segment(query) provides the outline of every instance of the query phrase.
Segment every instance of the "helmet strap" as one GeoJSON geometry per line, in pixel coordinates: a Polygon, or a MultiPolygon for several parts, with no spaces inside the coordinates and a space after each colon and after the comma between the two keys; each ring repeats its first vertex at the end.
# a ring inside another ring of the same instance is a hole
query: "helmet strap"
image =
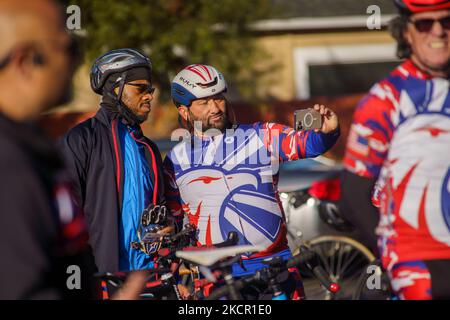
{"type": "Polygon", "coordinates": [[[124,71],[121,75],[121,79],[119,85],[119,91],[117,95],[117,97],[115,97],[117,104],[116,104],[119,114],[122,118],[122,122],[127,125],[132,127],[140,124],[141,122],[135,114],[123,103],[122,98],[123,92],[126,82],[127,75],[127,71],[124,71]]]}
{"type": "Polygon", "coordinates": [[[125,84],[126,83],[127,71],[124,71],[121,75],[121,79],[119,85],[119,91],[117,95],[117,98],[118,102],[121,102],[121,100],[125,84]]]}

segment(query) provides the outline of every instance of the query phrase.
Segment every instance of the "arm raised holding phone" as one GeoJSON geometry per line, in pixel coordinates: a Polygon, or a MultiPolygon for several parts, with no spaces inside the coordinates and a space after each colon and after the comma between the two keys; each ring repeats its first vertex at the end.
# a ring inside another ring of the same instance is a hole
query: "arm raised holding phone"
{"type": "Polygon", "coordinates": [[[294,129],[298,131],[303,130],[313,130],[317,133],[318,132],[329,133],[333,131],[338,129],[339,125],[337,116],[332,110],[322,105],[315,104],[313,108],[302,109],[294,112],[294,129]]]}

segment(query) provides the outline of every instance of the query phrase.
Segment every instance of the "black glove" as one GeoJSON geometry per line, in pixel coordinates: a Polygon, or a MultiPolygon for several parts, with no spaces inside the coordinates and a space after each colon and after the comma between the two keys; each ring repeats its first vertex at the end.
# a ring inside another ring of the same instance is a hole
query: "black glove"
{"type": "Polygon", "coordinates": [[[161,230],[162,230],[167,219],[167,208],[163,205],[155,205],[151,204],[146,208],[144,209],[141,215],[140,225],[137,231],[139,242],[132,242],[131,245],[132,249],[140,250],[149,255],[153,254],[158,251],[161,245],[162,236],[156,233],[161,230]]]}
{"type": "Polygon", "coordinates": [[[146,227],[153,224],[157,224],[161,225],[162,224],[166,221],[167,215],[167,208],[163,205],[155,205],[151,204],[142,212],[141,217],[141,226],[146,227]]]}

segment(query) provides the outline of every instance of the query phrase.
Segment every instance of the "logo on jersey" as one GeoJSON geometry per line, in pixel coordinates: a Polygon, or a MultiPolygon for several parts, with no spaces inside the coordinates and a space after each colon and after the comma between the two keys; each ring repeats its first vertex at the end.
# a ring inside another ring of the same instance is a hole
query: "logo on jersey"
{"type": "Polygon", "coordinates": [[[197,225],[199,232],[198,239],[203,244],[210,244],[220,242],[227,238],[229,232],[234,231],[238,233],[241,244],[249,244],[270,246],[278,236],[282,221],[282,215],[276,198],[264,195],[260,188],[264,188],[258,173],[249,171],[225,173],[221,170],[211,168],[190,171],[176,180],[185,181],[180,186],[180,191],[186,204],[184,208],[188,215],[190,222],[197,225]]]}
{"type": "Polygon", "coordinates": [[[394,211],[407,223],[415,229],[423,229],[428,231],[434,239],[450,246],[450,220],[449,207],[450,203],[449,188],[450,162],[450,152],[448,148],[450,144],[450,132],[445,128],[450,128],[450,119],[436,114],[420,114],[400,126],[391,142],[391,149],[386,163],[390,178],[392,191],[391,199],[395,204],[394,211]]]}

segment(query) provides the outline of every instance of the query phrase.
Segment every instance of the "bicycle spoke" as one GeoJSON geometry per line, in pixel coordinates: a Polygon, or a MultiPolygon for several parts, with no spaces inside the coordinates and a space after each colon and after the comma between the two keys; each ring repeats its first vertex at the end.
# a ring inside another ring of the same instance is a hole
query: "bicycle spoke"
{"type": "Polygon", "coordinates": [[[352,250],[354,251],[353,253],[347,261],[343,267],[344,270],[350,265],[353,260],[359,253],[357,250],[352,250]]]}
{"type": "Polygon", "coordinates": [[[318,261],[330,276],[331,280],[339,283],[341,287],[341,291],[336,294],[332,294],[320,285],[316,279],[319,287],[310,286],[306,291],[307,297],[318,298],[329,300],[351,299],[354,295],[355,288],[361,283],[361,278],[364,272],[364,267],[370,262],[370,258],[359,248],[346,241],[334,240],[326,240],[322,241],[318,241],[310,247],[316,252],[319,257],[318,261]]]}
{"type": "Polygon", "coordinates": [[[330,268],[332,272],[330,275],[331,275],[335,278],[336,277],[335,268],[335,264],[336,248],[340,244],[337,242],[333,244],[331,244],[330,249],[330,268]]]}
{"type": "Polygon", "coordinates": [[[335,251],[334,247],[334,243],[332,242],[328,242],[327,259],[329,266],[329,271],[330,269],[329,275],[330,275],[334,276],[333,269],[334,251],[335,251]]]}
{"type": "Polygon", "coordinates": [[[351,265],[350,264],[346,270],[345,270],[347,274],[350,274],[355,273],[359,274],[364,271],[365,264],[366,266],[368,262],[366,258],[360,254],[359,255],[358,253],[357,258],[351,265]]]}
{"type": "Polygon", "coordinates": [[[347,251],[348,245],[344,246],[341,246],[340,250],[339,251],[338,261],[336,274],[337,280],[343,275],[342,268],[342,263],[344,260],[344,255],[346,255],[347,251]]]}
{"type": "Polygon", "coordinates": [[[361,273],[354,273],[350,276],[345,278],[345,282],[349,282],[350,283],[354,281],[355,279],[359,279],[361,275],[361,273]]]}
{"type": "Polygon", "coordinates": [[[317,251],[316,251],[322,262],[323,266],[327,272],[328,273],[330,273],[330,269],[328,264],[326,260],[325,260],[326,258],[324,253],[321,245],[320,245],[315,246],[315,247],[317,251]],[[320,253],[318,252],[319,250],[320,252],[320,253]]]}

